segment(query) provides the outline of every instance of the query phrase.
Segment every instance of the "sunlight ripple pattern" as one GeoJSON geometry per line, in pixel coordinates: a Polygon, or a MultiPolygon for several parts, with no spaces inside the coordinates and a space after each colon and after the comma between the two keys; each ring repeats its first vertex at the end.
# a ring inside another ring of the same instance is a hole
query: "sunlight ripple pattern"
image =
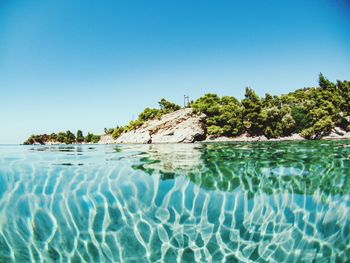
{"type": "Polygon", "coordinates": [[[312,142],[236,143],[180,144],[176,145],[72,146],[0,146],[0,262],[231,262],[350,262],[350,141],[319,141],[312,142]]]}

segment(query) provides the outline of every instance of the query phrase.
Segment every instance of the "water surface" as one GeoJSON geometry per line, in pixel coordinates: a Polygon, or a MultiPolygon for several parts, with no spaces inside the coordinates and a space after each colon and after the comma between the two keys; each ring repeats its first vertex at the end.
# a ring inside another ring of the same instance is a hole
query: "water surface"
{"type": "Polygon", "coordinates": [[[233,143],[102,146],[0,146],[0,262],[211,262],[350,262],[350,141],[308,141],[301,142],[233,143]]]}

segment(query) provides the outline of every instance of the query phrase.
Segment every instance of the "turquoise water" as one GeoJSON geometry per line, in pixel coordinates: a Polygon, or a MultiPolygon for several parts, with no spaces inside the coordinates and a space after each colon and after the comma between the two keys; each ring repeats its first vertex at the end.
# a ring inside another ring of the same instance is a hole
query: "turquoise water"
{"type": "Polygon", "coordinates": [[[241,143],[111,146],[0,146],[0,262],[214,262],[350,262],[350,141],[312,141],[308,142],[241,143]]]}

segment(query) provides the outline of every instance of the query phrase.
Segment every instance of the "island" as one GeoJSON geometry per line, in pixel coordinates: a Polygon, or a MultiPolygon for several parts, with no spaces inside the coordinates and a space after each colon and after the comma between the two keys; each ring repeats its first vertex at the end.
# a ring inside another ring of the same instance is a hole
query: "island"
{"type": "Polygon", "coordinates": [[[75,135],[71,131],[48,134],[31,135],[23,144],[49,144],[98,143],[102,144],[125,143],[138,143],[142,144],[155,143],[190,143],[202,141],[257,141],[280,140],[329,139],[350,139],[350,81],[337,81],[333,83],[320,73],[318,87],[308,87],[296,90],[287,94],[273,96],[267,93],[264,97],[259,97],[253,89],[246,87],[243,100],[239,100],[232,96],[220,96],[210,93],[190,102],[182,107],[163,98],[159,102],[159,108],[147,108],[139,114],[137,119],[130,121],[127,125],[104,129],[105,135],[95,135],[89,132],[85,137],[80,129],[75,135]]]}

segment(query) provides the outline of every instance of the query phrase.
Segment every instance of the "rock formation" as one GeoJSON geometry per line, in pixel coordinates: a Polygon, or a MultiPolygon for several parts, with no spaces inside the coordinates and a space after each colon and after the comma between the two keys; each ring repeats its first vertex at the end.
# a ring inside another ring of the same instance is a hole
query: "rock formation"
{"type": "Polygon", "coordinates": [[[137,143],[141,144],[152,143],[190,143],[203,140],[205,139],[205,126],[203,122],[205,115],[197,115],[193,113],[192,109],[188,108],[184,108],[174,112],[164,115],[159,119],[152,120],[147,122],[135,130],[124,133],[114,141],[117,143],[137,143]]]}
{"type": "Polygon", "coordinates": [[[115,143],[115,139],[113,139],[113,137],[111,135],[107,134],[103,135],[102,135],[98,143],[99,144],[113,144],[115,143]]]}

